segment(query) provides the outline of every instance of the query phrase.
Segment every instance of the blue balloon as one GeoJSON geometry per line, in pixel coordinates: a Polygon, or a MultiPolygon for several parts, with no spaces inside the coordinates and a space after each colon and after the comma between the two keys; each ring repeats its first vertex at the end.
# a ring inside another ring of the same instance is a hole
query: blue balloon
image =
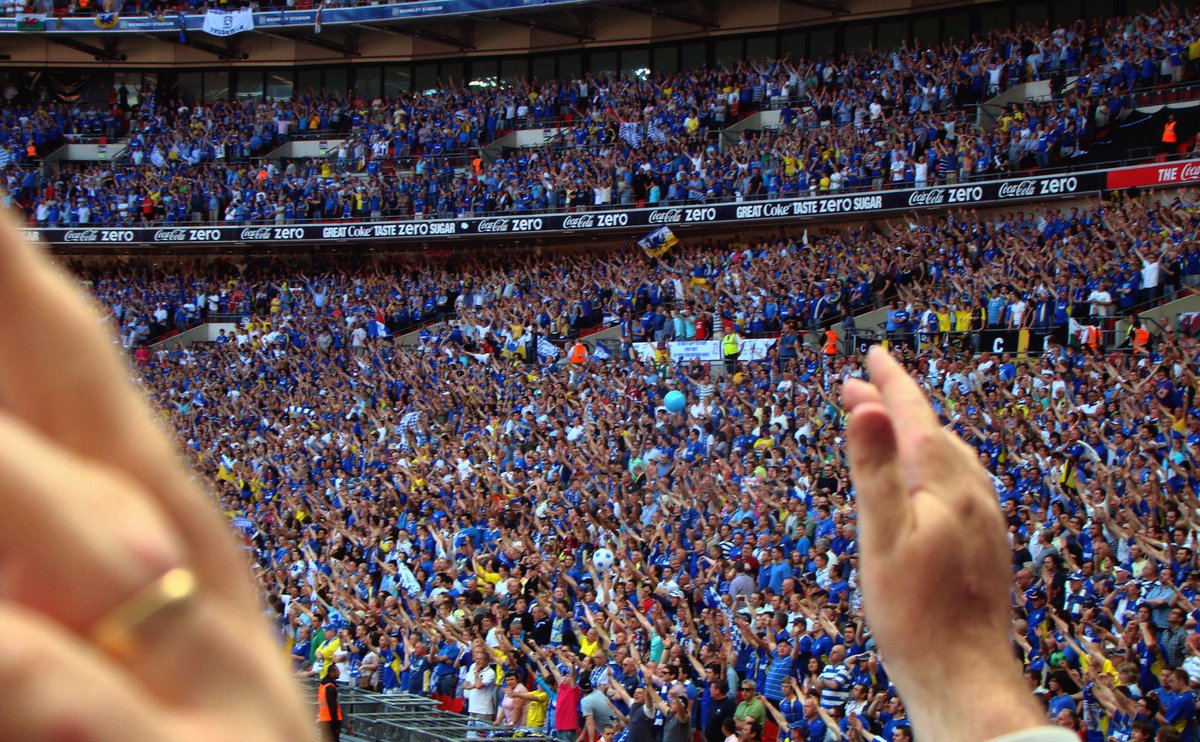
{"type": "Polygon", "coordinates": [[[685,408],[686,402],[686,398],[684,394],[677,390],[672,390],[665,395],[664,401],[664,405],[669,412],[674,413],[679,413],[685,408]]]}

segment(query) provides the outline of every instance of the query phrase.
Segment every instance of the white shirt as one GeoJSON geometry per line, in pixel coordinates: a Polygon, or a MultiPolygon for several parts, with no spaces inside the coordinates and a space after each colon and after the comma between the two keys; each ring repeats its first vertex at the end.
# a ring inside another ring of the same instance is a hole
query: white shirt
{"type": "Polygon", "coordinates": [[[1110,293],[1103,289],[1096,289],[1091,292],[1088,297],[1088,302],[1092,305],[1091,309],[1094,316],[1103,317],[1109,316],[1111,306],[1112,298],[1110,293]]]}
{"type": "Polygon", "coordinates": [[[476,687],[463,691],[467,702],[467,710],[469,714],[481,714],[490,716],[495,713],[494,692],[496,677],[495,670],[489,665],[480,670],[473,664],[466,673],[466,681],[476,687]]]}
{"type": "Polygon", "coordinates": [[[1019,326],[1028,308],[1028,304],[1023,300],[1019,300],[1010,307],[1011,318],[1013,326],[1019,326]]]}
{"type": "Polygon", "coordinates": [[[957,387],[962,394],[966,394],[970,392],[971,388],[969,380],[967,376],[960,372],[956,372],[947,376],[943,386],[943,394],[949,395],[953,388],[957,387]]]}
{"type": "Polygon", "coordinates": [[[1141,272],[1142,282],[1144,288],[1155,288],[1159,285],[1160,276],[1161,262],[1157,260],[1150,262],[1143,260],[1141,272]]]}

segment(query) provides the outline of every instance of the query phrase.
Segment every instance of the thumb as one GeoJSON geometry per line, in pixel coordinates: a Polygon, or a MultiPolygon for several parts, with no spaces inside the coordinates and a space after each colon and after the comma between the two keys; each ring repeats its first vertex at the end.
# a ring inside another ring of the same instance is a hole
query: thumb
{"type": "Polygon", "coordinates": [[[906,529],[911,516],[909,494],[899,464],[899,447],[895,429],[887,411],[878,402],[864,402],[853,409],[848,428],[847,441],[851,476],[861,508],[861,538],[865,549],[877,553],[885,553],[890,550],[898,535],[906,529]]]}

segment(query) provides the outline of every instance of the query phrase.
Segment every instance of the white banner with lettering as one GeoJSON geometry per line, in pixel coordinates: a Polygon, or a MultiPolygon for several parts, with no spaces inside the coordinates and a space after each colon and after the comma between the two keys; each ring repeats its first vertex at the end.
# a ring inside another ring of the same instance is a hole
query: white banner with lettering
{"type": "MultiPolygon", "coordinates": [[[[669,360],[673,363],[697,361],[708,362],[723,360],[720,340],[708,340],[706,341],[674,341],[667,344],[669,360]]],[[[754,361],[763,360],[777,340],[773,338],[742,339],[739,361],[754,361]]],[[[656,343],[633,343],[634,352],[644,361],[654,362],[656,343]]]]}
{"type": "Polygon", "coordinates": [[[254,21],[252,12],[248,7],[231,11],[213,10],[207,10],[203,20],[203,31],[211,35],[225,37],[254,29],[254,21]]]}

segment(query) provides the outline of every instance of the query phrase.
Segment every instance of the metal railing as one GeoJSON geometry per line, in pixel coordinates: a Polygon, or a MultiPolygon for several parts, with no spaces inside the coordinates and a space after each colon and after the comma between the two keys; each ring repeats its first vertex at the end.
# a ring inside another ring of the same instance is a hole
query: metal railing
{"type": "MultiPolygon", "coordinates": [[[[247,321],[273,320],[270,314],[252,308],[244,312],[208,312],[197,322],[176,324],[136,343],[137,346],[152,346],[164,343],[181,334],[207,324],[229,324],[240,325],[247,321]]],[[[459,317],[452,304],[450,309],[438,310],[419,320],[402,323],[387,323],[389,337],[398,337],[459,317]]]]}
{"type": "MultiPolygon", "coordinates": [[[[929,345],[948,344],[963,347],[973,345],[973,339],[983,332],[1014,332],[1026,330],[1044,335],[1062,334],[1070,324],[1055,323],[1036,326],[1024,322],[1018,327],[994,325],[966,330],[928,331],[917,329],[907,329],[900,331],[888,331],[886,323],[880,323],[850,332],[843,339],[848,349],[853,349],[857,341],[901,340],[923,350],[929,345]]],[[[1108,352],[1133,351],[1129,334],[1119,332],[1118,324],[1135,319],[1146,325],[1152,325],[1159,335],[1168,328],[1157,318],[1151,317],[1150,313],[1179,297],[1175,294],[1165,292],[1159,296],[1127,308],[1114,308],[1114,313],[1107,315],[1081,315],[1070,318],[1081,326],[1096,326],[1099,330],[1099,346],[1108,352]]],[[[1177,312],[1174,324],[1178,326],[1179,316],[1177,312]]]]}
{"type": "MultiPolygon", "coordinates": [[[[464,742],[471,739],[512,740],[519,739],[532,742],[550,742],[550,737],[536,732],[496,725],[442,709],[438,701],[432,698],[405,693],[394,695],[386,695],[349,687],[339,687],[338,695],[344,718],[342,740],[376,740],[382,742],[464,742]]],[[[308,683],[305,687],[306,698],[316,701],[315,683],[308,683]]]]}
{"type": "Polygon", "coordinates": [[[1161,83],[1151,82],[1134,85],[1127,93],[1128,97],[1132,98],[1134,107],[1189,100],[1200,94],[1200,80],[1193,79],[1176,82],[1161,83]]]}

